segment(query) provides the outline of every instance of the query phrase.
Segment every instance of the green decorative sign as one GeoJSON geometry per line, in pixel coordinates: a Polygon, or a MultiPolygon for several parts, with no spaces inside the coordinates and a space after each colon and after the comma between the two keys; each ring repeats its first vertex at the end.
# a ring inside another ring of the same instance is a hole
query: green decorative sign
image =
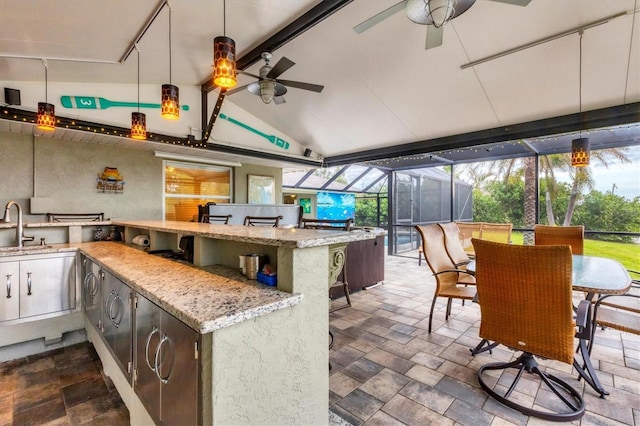
{"type": "Polygon", "coordinates": [[[248,125],[221,113],[219,117],[245,129],[266,139],[273,144],[283,149],[288,150],[290,145],[288,142],[274,135],[269,135],[251,127],[248,125]]]}
{"type": "MultiPolygon", "coordinates": [[[[139,106],[141,108],[148,108],[159,109],[162,105],[154,103],[144,103],[116,101],[112,101],[101,97],[81,96],[61,96],[60,100],[63,107],[67,108],[84,109],[106,109],[112,107],[130,107],[135,108],[139,106]]],[[[182,105],[181,109],[185,111],[189,110],[189,105],[182,105]]]]}

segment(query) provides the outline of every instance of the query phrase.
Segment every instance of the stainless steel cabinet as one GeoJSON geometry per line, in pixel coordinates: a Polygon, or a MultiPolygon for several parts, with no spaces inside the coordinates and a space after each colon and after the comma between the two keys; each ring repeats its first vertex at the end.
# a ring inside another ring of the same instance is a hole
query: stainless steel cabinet
{"type": "Polygon", "coordinates": [[[121,370],[131,383],[133,364],[133,350],[132,311],[133,291],[124,283],[109,272],[103,269],[84,255],[82,259],[83,287],[83,302],[85,315],[99,332],[121,370]]]}
{"type": "Polygon", "coordinates": [[[82,256],[82,298],[85,315],[91,324],[98,330],[102,331],[102,314],[101,303],[102,277],[100,266],[85,256],[82,256]]]}
{"type": "Polygon", "coordinates": [[[21,257],[17,260],[6,262],[0,262],[0,279],[4,285],[3,300],[0,304],[0,321],[38,319],[46,315],[53,315],[76,309],[76,271],[75,254],[45,254],[21,257]]]}
{"type": "Polygon", "coordinates": [[[102,321],[103,328],[102,329],[103,336],[121,369],[130,382],[132,369],[132,318],[131,314],[132,310],[133,292],[127,285],[107,271],[103,271],[102,296],[102,306],[103,310],[102,321]]]}
{"type": "Polygon", "coordinates": [[[135,392],[156,422],[167,425],[198,424],[199,398],[199,362],[198,358],[199,334],[138,293],[135,312],[136,336],[136,379],[134,383],[135,392]]]}

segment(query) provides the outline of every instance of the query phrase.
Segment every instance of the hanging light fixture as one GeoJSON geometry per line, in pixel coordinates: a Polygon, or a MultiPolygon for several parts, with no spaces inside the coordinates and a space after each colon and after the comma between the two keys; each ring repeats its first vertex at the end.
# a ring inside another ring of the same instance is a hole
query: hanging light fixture
{"type": "Polygon", "coordinates": [[[175,120],[179,119],[179,114],[180,110],[179,105],[179,90],[177,86],[171,84],[172,79],[171,70],[171,56],[172,52],[171,45],[171,5],[167,2],[169,9],[169,73],[170,75],[169,84],[162,84],[162,91],[161,114],[162,118],[170,120],[175,120]]]}
{"type": "Polygon", "coordinates": [[[48,103],[48,67],[46,59],[42,59],[42,62],[45,69],[45,102],[39,102],[36,122],[37,128],[44,130],[51,131],[55,130],[55,125],[56,121],[55,114],[55,109],[54,105],[48,103]]]}
{"type": "Polygon", "coordinates": [[[580,123],[579,138],[572,140],[571,147],[571,165],[575,167],[584,167],[589,165],[590,159],[590,151],[589,138],[583,138],[581,134],[583,125],[582,110],[581,111],[582,103],[582,44],[583,30],[580,30],[579,35],[580,47],[579,52],[579,117],[580,123]]]}
{"type": "Polygon", "coordinates": [[[456,0],[423,0],[425,4],[424,7],[428,17],[430,17],[435,27],[440,28],[455,16],[456,0]]]}
{"type": "Polygon", "coordinates": [[[140,53],[136,43],[135,48],[137,52],[137,104],[138,112],[132,112],[131,119],[131,138],[138,140],[146,140],[146,115],[140,112],[140,53]]]}
{"type": "Polygon", "coordinates": [[[213,84],[222,88],[231,88],[237,85],[235,54],[235,41],[226,36],[226,1],[223,1],[223,36],[215,37],[213,43],[213,66],[214,70],[213,77],[213,84]]]}

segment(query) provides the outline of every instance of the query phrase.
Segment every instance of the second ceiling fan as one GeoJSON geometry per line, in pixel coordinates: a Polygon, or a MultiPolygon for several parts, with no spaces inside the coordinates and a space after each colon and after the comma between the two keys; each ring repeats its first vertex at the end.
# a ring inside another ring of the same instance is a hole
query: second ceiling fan
{"type": "MultiPolygon", "coordinates": [[[[475,2],[475,0],[403,0],[368,19],[353,28],[355,32],[359,34],[388,18],[403,9],[409,19],[415,23],[423,25],[427,25],[427,32],[425,49],[437,47],[442,44],[443,32],[443,26],[449,21],[460,15],[469,9],[475,2]]],[[[498,2],[521,6],[525,6],[532,0],[491,0],[498,2]]]]}
{"type": "Polygon", "coordinates": [[[260,97],[264,103],[268,104],[274,101],[275,105],[285,103],[283,95],[287,93],[287,87],[291,87],[320,93],[325,87],[321,85],[295,81],[279,79],[278,77],[293,66],[295,63],[284,56],[273,66],[269,65],[273,55],[268,52],[263,52],[261,56],[265,63],[261,68],[258,75],[239,70],[238,73],[244,74],[255,78],[259,81],[257,81],[226,91],[226,95],[230,95],[238,92],[246,88],[249,92],[260,97]]]}

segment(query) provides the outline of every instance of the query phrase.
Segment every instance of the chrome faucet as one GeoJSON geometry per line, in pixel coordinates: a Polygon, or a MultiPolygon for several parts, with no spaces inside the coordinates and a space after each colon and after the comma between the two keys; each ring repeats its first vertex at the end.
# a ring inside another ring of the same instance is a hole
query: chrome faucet
{"type": "Polygon", "coordinates": [[[6,204],[5,209],[4,216],[1,221],[5,223],[11,223],[10,214],[10,208],[15,205],[17,209],[18,213],[18,219],[16,229],[16,239],[17,247],[23,247],[24,241],[33,241],[35,236],[24,236],[24,228],[22,212],[21,206],[17,202],[13,201],[10,201],[6,204]]]}

